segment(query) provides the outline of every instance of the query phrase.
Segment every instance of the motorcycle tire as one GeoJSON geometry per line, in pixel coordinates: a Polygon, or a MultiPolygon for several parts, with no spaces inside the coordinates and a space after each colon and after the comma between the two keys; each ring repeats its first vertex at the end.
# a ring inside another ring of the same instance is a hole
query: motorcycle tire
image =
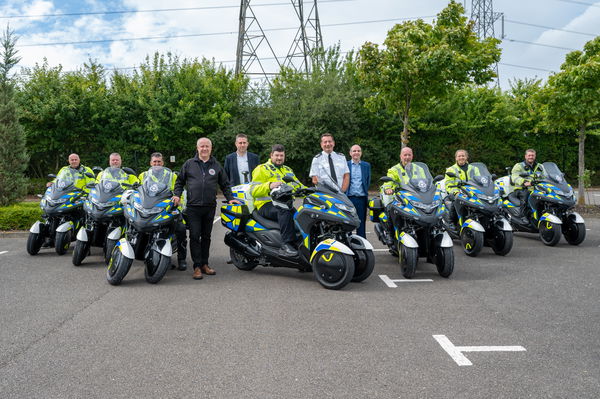
{"type": "Polygon", "coordinates": [[[584,223],[576,223],[572,221],[568,221],[570,222],[566,223],[563,232],[565,239],[570,245],[578,245],[582,243],[585,239],[586,235],[586,229],[584,223]]]}
{"type": "Polygon", "coordinates": [[[230,249],[230,258],[235,267],[241,270],[246,271],[250,271],[254,269],[258,264],[257,262],[249,259],[245,256],[231,248],[230,249]]]}
{"type": "Polygon", "coordinates": [[[107,273],[106,277],[108,282],[112,285],[120,285],[122,281],[128,272],[132,264],[133,260],[128,258],[123,255],[121,251],[115,248],[110,259],[107,269],[107,273]]]}
{"type": "Polygon", "coordinates": [[[112,252],[115,247],[117,240],[114,240],[106,238],[104,249],[104,259],[106,264],[108,264],[110,260],[112,252]]]}
{"type": "Polygon", "coordinates": [[[80,241],[81,240],[76,240],[74,247],[72,261],[73,265],[78,266],[80,266],[85,258],[89,252],[90,247],[88,242],[80,241]]]}
{"type": "Polygon", "coordinates": [[[398,244],[399,260],[402,274],[405,278],[409,279],[413,278],[416,272],[417,265],[418,261],[418,248],[411,248],[407,247],[401,243],[398,244]]]}
{"type": "Polygon", "coordinates": [[[550,246],[555,246],[560,240],[562,233],[562,229],[560,224],[556,224],[548,221],[544,221],[539,224],[538,230],[539,228],[539,234],[540,238],[545,245],[550,246]]]}
{"type": "Polygon", "coordinates": [[[513,241],[514,235],[512,231],[495,230],[494,236],[490,242],[490,246],[496,255],[503,256],[507,255],[511,250],[513,246],[513,241]]]}
{"type": "Polygon", "coordinates": [[[484,235],[482,232],[471,229],[472,228],[464,227],[460,233],[460,237],[462,245],[464,251],[467,256],[474,257],[478,255],[483,248],[484,240],[484,235]]]}
{"type": "Polygon", "coordinates": [[[441,277],[447,278],[453,273],[454,265],[454,255],[452,247],[437,247],[435,257],[435,262],[438,273],[441,277]]]}
{"type": "Polygon", "coordinates": [[[163,278],[170,266],[171,262],[171,258],[161,254],[155,251],[151,251],[144,263],[145,263],[145,278],[148,283],[155,284],[159,282],[163,278]]]}
{"type": "Polygon", "coordinates": [[[352,279],[354,275],[354,260],[352,256],[338,252],[327,250],[323,250],[318,252],[313,259],[312,266],[314,275],[318,282],[324,287],[328,289],[337,290],[342,288],[348,284],[352,279]]]}
{"type": "Polygon", "coordinates": [[[353,276],[351,282],[359,282],[363,281],[369,277],[372,273],[374,269],[375,259],[374,255],[372,250],[355,250],[354,261],[355,268],[353,276]]]}
{"type": "Polygon", "coordinates": [[[41,234],[37,233],[30,233],[28,237],[26,248],[28,253],[33,256],[34,255],[38,254],[44,240],[44,238],[41,234]]]}
{"type": "Polygon", "coordinates": [[[70,247],[71,242],[72,230],[68,230],[65,232],[57,232],[55,240],[55,250],[58,255],[64,255],[70,247]]]}

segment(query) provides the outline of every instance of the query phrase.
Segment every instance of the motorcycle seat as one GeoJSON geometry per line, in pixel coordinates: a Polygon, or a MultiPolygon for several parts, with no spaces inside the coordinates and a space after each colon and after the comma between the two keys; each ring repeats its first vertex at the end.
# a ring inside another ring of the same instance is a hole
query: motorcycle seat
{"type": "Polygon", "coordinates": [[[252,218],[266,228],[270,230],[271,229],[275,229],[279,230],[279,223],[276,221],[271,220],[264,217],[259,214],[257,210],[252,211],[252,218]]]}
{"type": "Polygon", "coordinates": [[[515,192],[511,192],[507,197],[509,201],[516,205],[516,206],[521,207],[522,205],[522,203],[520,199],[516,194],[515,192]]]}

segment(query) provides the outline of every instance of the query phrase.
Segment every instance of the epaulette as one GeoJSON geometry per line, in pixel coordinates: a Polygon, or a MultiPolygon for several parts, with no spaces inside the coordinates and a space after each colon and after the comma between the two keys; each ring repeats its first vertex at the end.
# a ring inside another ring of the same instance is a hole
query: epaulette
{"type": "Polygon", "coordinates": [[[317,156],[316,154],[314,158],[316,159],[317,158],[321,157],[322,153],[323,152],[317,154],[317,156]]]}

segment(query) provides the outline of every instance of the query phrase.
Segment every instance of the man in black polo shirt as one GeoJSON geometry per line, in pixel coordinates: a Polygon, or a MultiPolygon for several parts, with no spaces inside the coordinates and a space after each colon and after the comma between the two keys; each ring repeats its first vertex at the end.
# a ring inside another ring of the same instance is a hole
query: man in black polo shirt
{"type": "Polygon", "coordinates": [[[197,140],[197,153],[195,157],[187,160],[183,165],[176,181],[173,200],[177,207],[184,187],[187,186],[187,221],[190,231],[190,250],[193,262],[194,273],[193,279],[203,279],[203,274],[212,275],[217,274],[208,264],[211,235],[216,208],[217,185],[220,187],[229,203],[240,203],[233,198],[228,179],[224,170],[216,159],[211,155],[212,149],[212,141],[204,137],[197,140]]]}

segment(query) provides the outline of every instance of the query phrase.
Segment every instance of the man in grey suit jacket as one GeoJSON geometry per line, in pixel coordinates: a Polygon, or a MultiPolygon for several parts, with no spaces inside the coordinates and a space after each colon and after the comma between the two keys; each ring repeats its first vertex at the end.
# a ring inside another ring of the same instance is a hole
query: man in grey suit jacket
{"type": "Polygon", "coordinates": [[[237,151],[227,155],[224,162],[224,169],[232,186],[250,182],[251,180],[252,172],[259,163],[259,157],[255,154],[247,151],[249,143],[247,135],[243,134],[237,134],[235,143],[237,151]]]}

